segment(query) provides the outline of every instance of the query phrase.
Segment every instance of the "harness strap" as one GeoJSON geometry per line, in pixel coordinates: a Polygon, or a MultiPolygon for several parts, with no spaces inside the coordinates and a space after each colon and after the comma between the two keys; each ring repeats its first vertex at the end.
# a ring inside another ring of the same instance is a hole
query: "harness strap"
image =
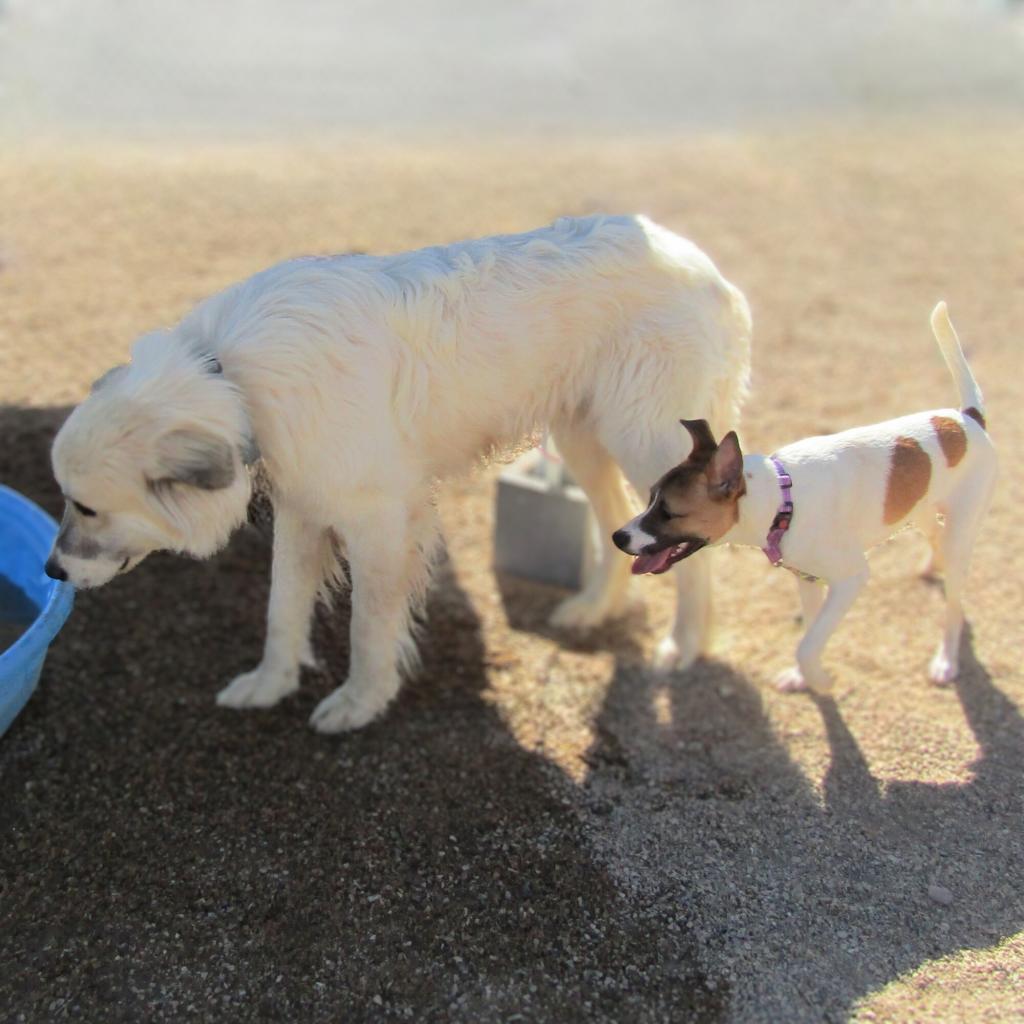
{"type": "Polygon", "coordinates": [[[791,496],[792,480],[779,459],[774,455],[769,457],[775,469],[781,490],[782,500],[769,530],[765,545],[762,549],[774,567],[782,563],[781,540],[791,524],[794,507],[791,496]]]}

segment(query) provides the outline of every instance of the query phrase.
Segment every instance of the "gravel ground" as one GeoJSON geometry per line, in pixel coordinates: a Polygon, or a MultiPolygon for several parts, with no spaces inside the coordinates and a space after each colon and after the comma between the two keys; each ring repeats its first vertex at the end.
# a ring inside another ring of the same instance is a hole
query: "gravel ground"
{"type": "MultiPolygon", "coordinates": [[[[645,580],[630,618],[590,639],[560,636],[543,625],[559,593],[490,572],[494,467],[444,488],[441,504],[449,549],[430,603],[424,670],[383,721],[354,736],[319,738],[304,723],[316,700],[345,676],[347,603],[320,617],[317,646],[328,667],[274,712],[241,714],[214,707],[215,689],[258,658],[267,585],[267,545],[248,531],[207,564],[158,555],[100,592],[83,594],[52,652],[38,693],[0,745],[0,1017],[13,1020],[553,1020],[677,1021],[882,1020],[1015,1021],[1024,1014],[1023,678],[1020,667],[1019,481],[1007,470],[977,551],[968,598],[972,624],[961,682],[938,690],[923,675],[940,620],[940,592],[914,575],[924,545],[904,535],[872,557],[873,580],[828,651],[838,681],[830,698],[777,695],[768,685],[797,638],[795,587],[754,552],[716,552],[717,654],[689,674],[660,680],[643,666],[669,611],[667,583],[645,580]]],[[[757,451],[799,436],[952,401],[952,387],[926,327],[931,304],[946,296],[988,400],[990,424],[1007,466],[1024,437],[1019,400],[1024,140],[1017,124],[981,120],[911,129],[907,125],[672,142],[419,146],[43,148],[0,157],[0,478],[56,510],[47,444],[69,407],[140,331],[175,320],[195,299],[276,259],[302,251],[391,250],[483,232],[519,229],[589,209],[642,210],[700,242],[750,297],[755,315],[755,385],[742,436],[757,451]]]]}

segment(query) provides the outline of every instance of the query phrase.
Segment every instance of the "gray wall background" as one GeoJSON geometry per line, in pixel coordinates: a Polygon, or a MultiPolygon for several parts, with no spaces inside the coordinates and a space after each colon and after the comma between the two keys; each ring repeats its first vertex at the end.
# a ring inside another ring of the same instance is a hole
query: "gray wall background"
{"type": "Polygon", "coordinates": [[[0,0],[0,128],[6,135],[100,133],[128,136],[170,131],[243,137],[324,132],[392,134],[533,131],[658,131],[740,127],[747,123],[803,115],[899,113],[939,107],[1024,109],[1024,9],[1004,0],[529,0],[111,0],[0,0]]]}

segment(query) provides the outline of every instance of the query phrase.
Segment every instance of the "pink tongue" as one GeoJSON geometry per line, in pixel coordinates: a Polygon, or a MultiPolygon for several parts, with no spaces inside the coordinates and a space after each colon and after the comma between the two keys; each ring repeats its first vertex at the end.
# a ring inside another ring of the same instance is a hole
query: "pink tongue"
{"type": "Polygon", "coordinates": [[[654,554],[643,554],[636,556],[632,565],[632,574],[644,574],[658,571],[664,567],[669,560],[671,555],[671,548],[666,548],[654,554]]]}

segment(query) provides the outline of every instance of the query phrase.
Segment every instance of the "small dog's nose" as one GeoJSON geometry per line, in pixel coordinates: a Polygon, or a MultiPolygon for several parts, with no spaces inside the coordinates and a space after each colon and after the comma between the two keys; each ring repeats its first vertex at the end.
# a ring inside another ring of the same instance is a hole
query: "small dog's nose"
{"type": "Polygon", "coordinates": [[[51,557],[45,564],[44,569],[47,576],[52,579],[63,582],[67,580],[67,572],[59,566],[55,559],[51,557]]]}
{"type": "Polygon", "coordinates": [[[619,529],[612,534],[612,540],[619,549],[625,552],[628,552],[628,546],[630,538],[627,530],[623,529],[619,529]]]}

